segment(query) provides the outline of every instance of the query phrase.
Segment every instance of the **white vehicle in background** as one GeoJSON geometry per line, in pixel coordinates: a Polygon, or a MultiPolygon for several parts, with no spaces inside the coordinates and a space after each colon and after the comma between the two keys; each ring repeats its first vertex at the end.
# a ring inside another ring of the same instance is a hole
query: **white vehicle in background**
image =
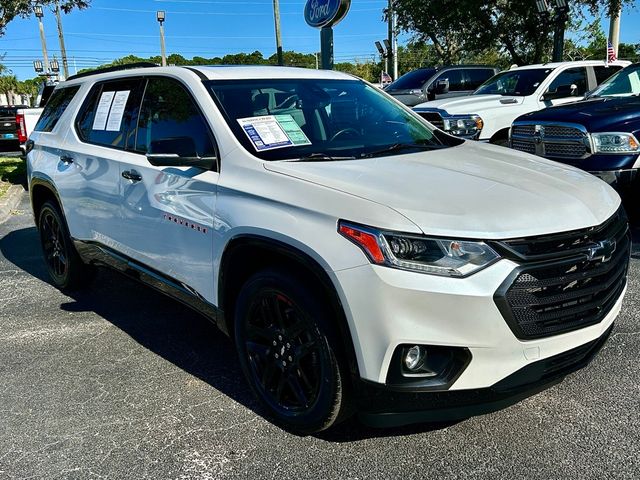
{"type": "Polygon", "coordinates": [[[43,82],[36,99],[35,104],[38,106],[34,108],[26,108],[18,109],[16,113],[17,135],[21,150],[25,152],[25,146],[41,115],[44,107],[55,88],[58,83],[52,82],[43,82]]]}
{"type": "Polygon", "coordinates": [[[616,61],[605,65],[605,61],[576,61],[572,62],[548,63],[513,68],[499,73],[488,80],[469,96],[425,102],[414,107],[415,111],[435,126],[449,133],[463,138],[484,141],[507,146],[509,129],[513,121],[521,115],[549,107],[583,99],[586,93],[595,88],[606,79],[631,63],[627,61],[616,61]]]}

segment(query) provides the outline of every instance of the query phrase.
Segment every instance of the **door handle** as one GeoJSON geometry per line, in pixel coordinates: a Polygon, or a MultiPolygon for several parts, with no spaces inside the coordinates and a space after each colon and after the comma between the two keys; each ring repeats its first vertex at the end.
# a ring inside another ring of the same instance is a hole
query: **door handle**
{"type": "Polygon", "coordinates": [[[70,156],[66,155],[62,155],[61,157],[60,155],[60,161],[64,163],[66,165],[73,163],[73,158],[70,156]]]}
{"type": "Polygon", "coordinates": [[[126,179],[130,180],[134,182],[138,182],[142,180],[142,176],[138,173],[134,171],[123,171],[121,174],[122,177],[126,179]]]}

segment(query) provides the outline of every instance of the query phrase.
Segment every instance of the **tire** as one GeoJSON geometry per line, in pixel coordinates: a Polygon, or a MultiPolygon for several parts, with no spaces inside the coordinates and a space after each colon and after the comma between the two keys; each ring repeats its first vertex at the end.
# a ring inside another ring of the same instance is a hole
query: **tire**
{"type": "Polygon", "coordinates": [[[242,369],[255,395],[270,418],[285,429],[301,434],[318,433],[343,420],[348,410],[344,379],[348,378],[340,366],[340,352],[335,347],[337,343],[330,327],[331,311],[317,294],[317,290],[308,285],[302,277],[285,271],[268,269],[260,272],[251,277],[242,288],[237,299],[234,322],[234,335],[242,369]]]}
{"type": "Polygon", "coordinates": [[[61,290],[76,290],[85,286],[90,277],[89,271],[90,267],[84,264],[78,254],[69,235],[68,228],[58,206],[50,200],[43,204],[38,215],[38,229],[46,267],[53,284],[61,290]]]}

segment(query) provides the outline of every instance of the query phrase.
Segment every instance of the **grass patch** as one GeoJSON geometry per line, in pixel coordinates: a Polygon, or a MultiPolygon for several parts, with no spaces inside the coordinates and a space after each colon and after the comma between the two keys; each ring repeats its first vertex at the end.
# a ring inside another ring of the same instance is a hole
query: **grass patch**
{"type": "Polygon", "coordinates": [[[26,162],[22,159],[18,157],[4,157],[0,156],[0,198],[4,195],[11,185],[24,185],[26,182],[26,162]]]}

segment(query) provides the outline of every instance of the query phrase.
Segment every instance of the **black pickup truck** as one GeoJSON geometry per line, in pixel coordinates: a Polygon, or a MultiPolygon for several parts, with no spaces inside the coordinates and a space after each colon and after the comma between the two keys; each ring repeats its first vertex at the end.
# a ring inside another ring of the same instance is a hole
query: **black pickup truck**
{"type": "Polygon", "coordinates": [[[633,64],[616,73],[587,95],[586,100],[549,108],[520,116],[512,124],[510,135],[510,146],[515,149],[535,154],[583,169],[598,176],[616,188],[623,197],[628,206],[637,211],[640,201],[640,64],[633,64]]]}
{"type": "Polygon", "coordinates": [[[17,150],[18,142],[16,115],[17,109],[25,107],[22,106],[0,106],[0,148],[7,151],[7,147],[17,147],[13,150],[17,150]]]}

